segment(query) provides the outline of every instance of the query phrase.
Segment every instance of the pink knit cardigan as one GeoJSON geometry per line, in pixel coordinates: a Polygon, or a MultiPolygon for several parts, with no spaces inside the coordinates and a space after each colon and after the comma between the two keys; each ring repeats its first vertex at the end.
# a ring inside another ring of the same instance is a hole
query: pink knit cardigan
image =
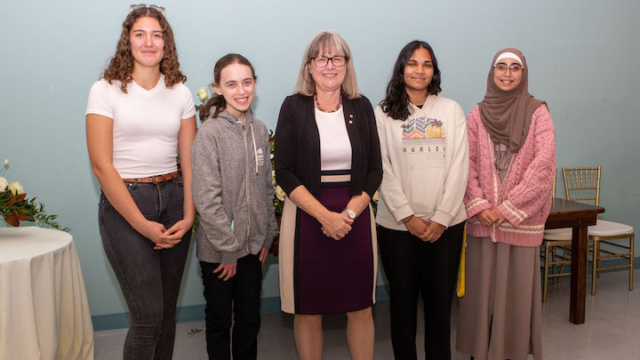
{"type": "Polygon", "coordinates": [[[502,185],[495,166],[494,145],[482,123],[478,105],[471,110],[467,122],[469,145],[469,162],[470,166],[469,177],[464,201],[469,219],[466,233],[476,237],[491,237],[492,241],[513,245],[531,247],[539,246],[543,239],[544,225],[549,214],[554,176],[556,151],[555,146],[555,134],[552,119],[546,105],[542,105],[534,112],[526,141],[518,153],[514,153],[502,185]],[[480,224],[476,215],[482,211],[495,207],[506,219],[500,227],[485,227],[480,224]]]}

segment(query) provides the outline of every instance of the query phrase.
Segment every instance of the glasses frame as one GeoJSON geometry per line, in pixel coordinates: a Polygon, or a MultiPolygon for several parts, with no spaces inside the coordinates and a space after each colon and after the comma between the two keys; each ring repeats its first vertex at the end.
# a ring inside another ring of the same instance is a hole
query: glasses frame
{"type": "Polygon", "coordinates": [[[502,74],[505,73],[509,72],[513,74],[522,72],[524,70],[524,66],[521,65],[517,63],[514,63],[508,66],[506,64],[502,63],[497,63],[499,64],[494,65],[495,71],[502,74]],[[499,70],[498,66],[504,66],[507,68],[503,70],[499,70]]]}
{"type": "Polygon", "coordinates": [[[317,68],[326,68],[330,61],[332,63],[334,67],[342,67],[346,65],[348,60],[348,56],[344,55],[336,55],[332,57],[320,56],[311,58],[314,64],[317,68]],[[318,65],[317,60],[317,58],[326,58],[328,62],[324,65],[318,65]],[[334,58],[344,58],[344,64],[340,65],[336,65],[335,61],[334,63],[334,58]]]}
{"type": "Polygon", "coordinates": [[[151,8],[156,10],[163,14],[166,12],[166,8],[165,7],[153,4],[144,4],[140,3],[142,4],[131,4],[130,7],[130,11],[131,11],[143,8],[151,8]]]}

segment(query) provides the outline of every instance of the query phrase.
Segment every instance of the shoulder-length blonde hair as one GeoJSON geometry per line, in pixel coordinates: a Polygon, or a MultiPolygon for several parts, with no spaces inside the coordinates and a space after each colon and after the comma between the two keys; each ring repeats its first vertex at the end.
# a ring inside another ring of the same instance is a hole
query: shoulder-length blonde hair
{"type": "Polygon", "coordinates": [[[346,59],[346,73],[345,78],[341,86],[341,91],[343,95],[350,99],[357,98],[361,96],[358,88],[351,50],[346,42],[341,36],[334,32],[330,31],[323,31],[316,35],[307,46],[303,56],[302,63],[299,72],[298,80],[294,89],[294,93],[308,96],[312,96],[316,94],[316,85],[309,71],[309,67],[312,59],[319,55],[320,47],[324,49],[331,48],[335,49],[336,53],[345,55],[346,59]]]}
{"type": "Polygon", "coordinates": [[[116,51],[104,73],[103,77],[111,84],[113,80],[117,80],[121,82],[120,88],[126,94],[128,84],[132,82],[132,75],[134,67],[134,61],[130,46],[130,30],[137,20],[142,17],[150,17],[158,20],[161,28],[164,42],[164,56],[160,63],[160,72],[165,75],[165,84],[169,88],[178,83],[182,83],[186,82],[187,78],[180,70],[180,66],[178,58],[177,50],[172,29],[168,22],[161,12],[152,7],[142,7],[131,11],[125,20],[122,25],[122,32],[116,48],[116,51]]]}

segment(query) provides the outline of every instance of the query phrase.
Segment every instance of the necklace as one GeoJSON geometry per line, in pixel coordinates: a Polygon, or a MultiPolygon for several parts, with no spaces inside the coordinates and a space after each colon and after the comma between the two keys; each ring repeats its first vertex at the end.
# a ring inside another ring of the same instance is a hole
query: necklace
{"type": "Polygon", "coordinates": [[[331,113],[335,112],[339,110],[342,104],[342,98],[340,95],[338,103],[335,109],[328,111],[324,110],[320,105],[318,100],[317,95],[314,95],[314,100],[317,108],[322,112],[331,113]]]}

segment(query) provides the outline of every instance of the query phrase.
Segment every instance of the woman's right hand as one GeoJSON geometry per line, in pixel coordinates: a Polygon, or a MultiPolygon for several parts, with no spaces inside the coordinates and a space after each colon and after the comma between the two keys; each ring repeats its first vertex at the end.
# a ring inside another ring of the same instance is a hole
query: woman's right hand
{"type": "Polygon", "coordinates": [[[408,231],[413,235],[425,241],[425,237],[427,233],[428,228],[426,222],[418,217],[412,215],[409,220],[404,223],[408,231]]]}
{"type": "Polygon", "coordinates": [[[161,238],[164,234],[166,232],[166,228],[162,224],[152,221],[144,219],[140,224],[134,227],[138,232],[150,240],[155,244],[153,248],[157,250],[162,249],[169,249],[181,242],[181,239],[171,240],[166,240],[161,238]]]}
{"type": "Polygon", "coordinates": [[[213,269],[213,273],[217,273],[220,272],[220,274],[217,278],[224,280],[222,281],[226,281],[236,275],[237,271],[237,261],[231,264],[226,264],[220,263],[218,267],[214,270],[213,269]]]}
{"type": "Polygon", "coordinates": [[[353,220],[347,218],[347,219],[341,214],[336,212],[329,212],[326,216],[321,219],[320,222],[322,226],[322,230],[324,234],[336,240],[339,240],[345,237],[351,230],[351,223],[353,223],[353,220]],[[350,220],[350,223],[346,221],[350,220]]]}

